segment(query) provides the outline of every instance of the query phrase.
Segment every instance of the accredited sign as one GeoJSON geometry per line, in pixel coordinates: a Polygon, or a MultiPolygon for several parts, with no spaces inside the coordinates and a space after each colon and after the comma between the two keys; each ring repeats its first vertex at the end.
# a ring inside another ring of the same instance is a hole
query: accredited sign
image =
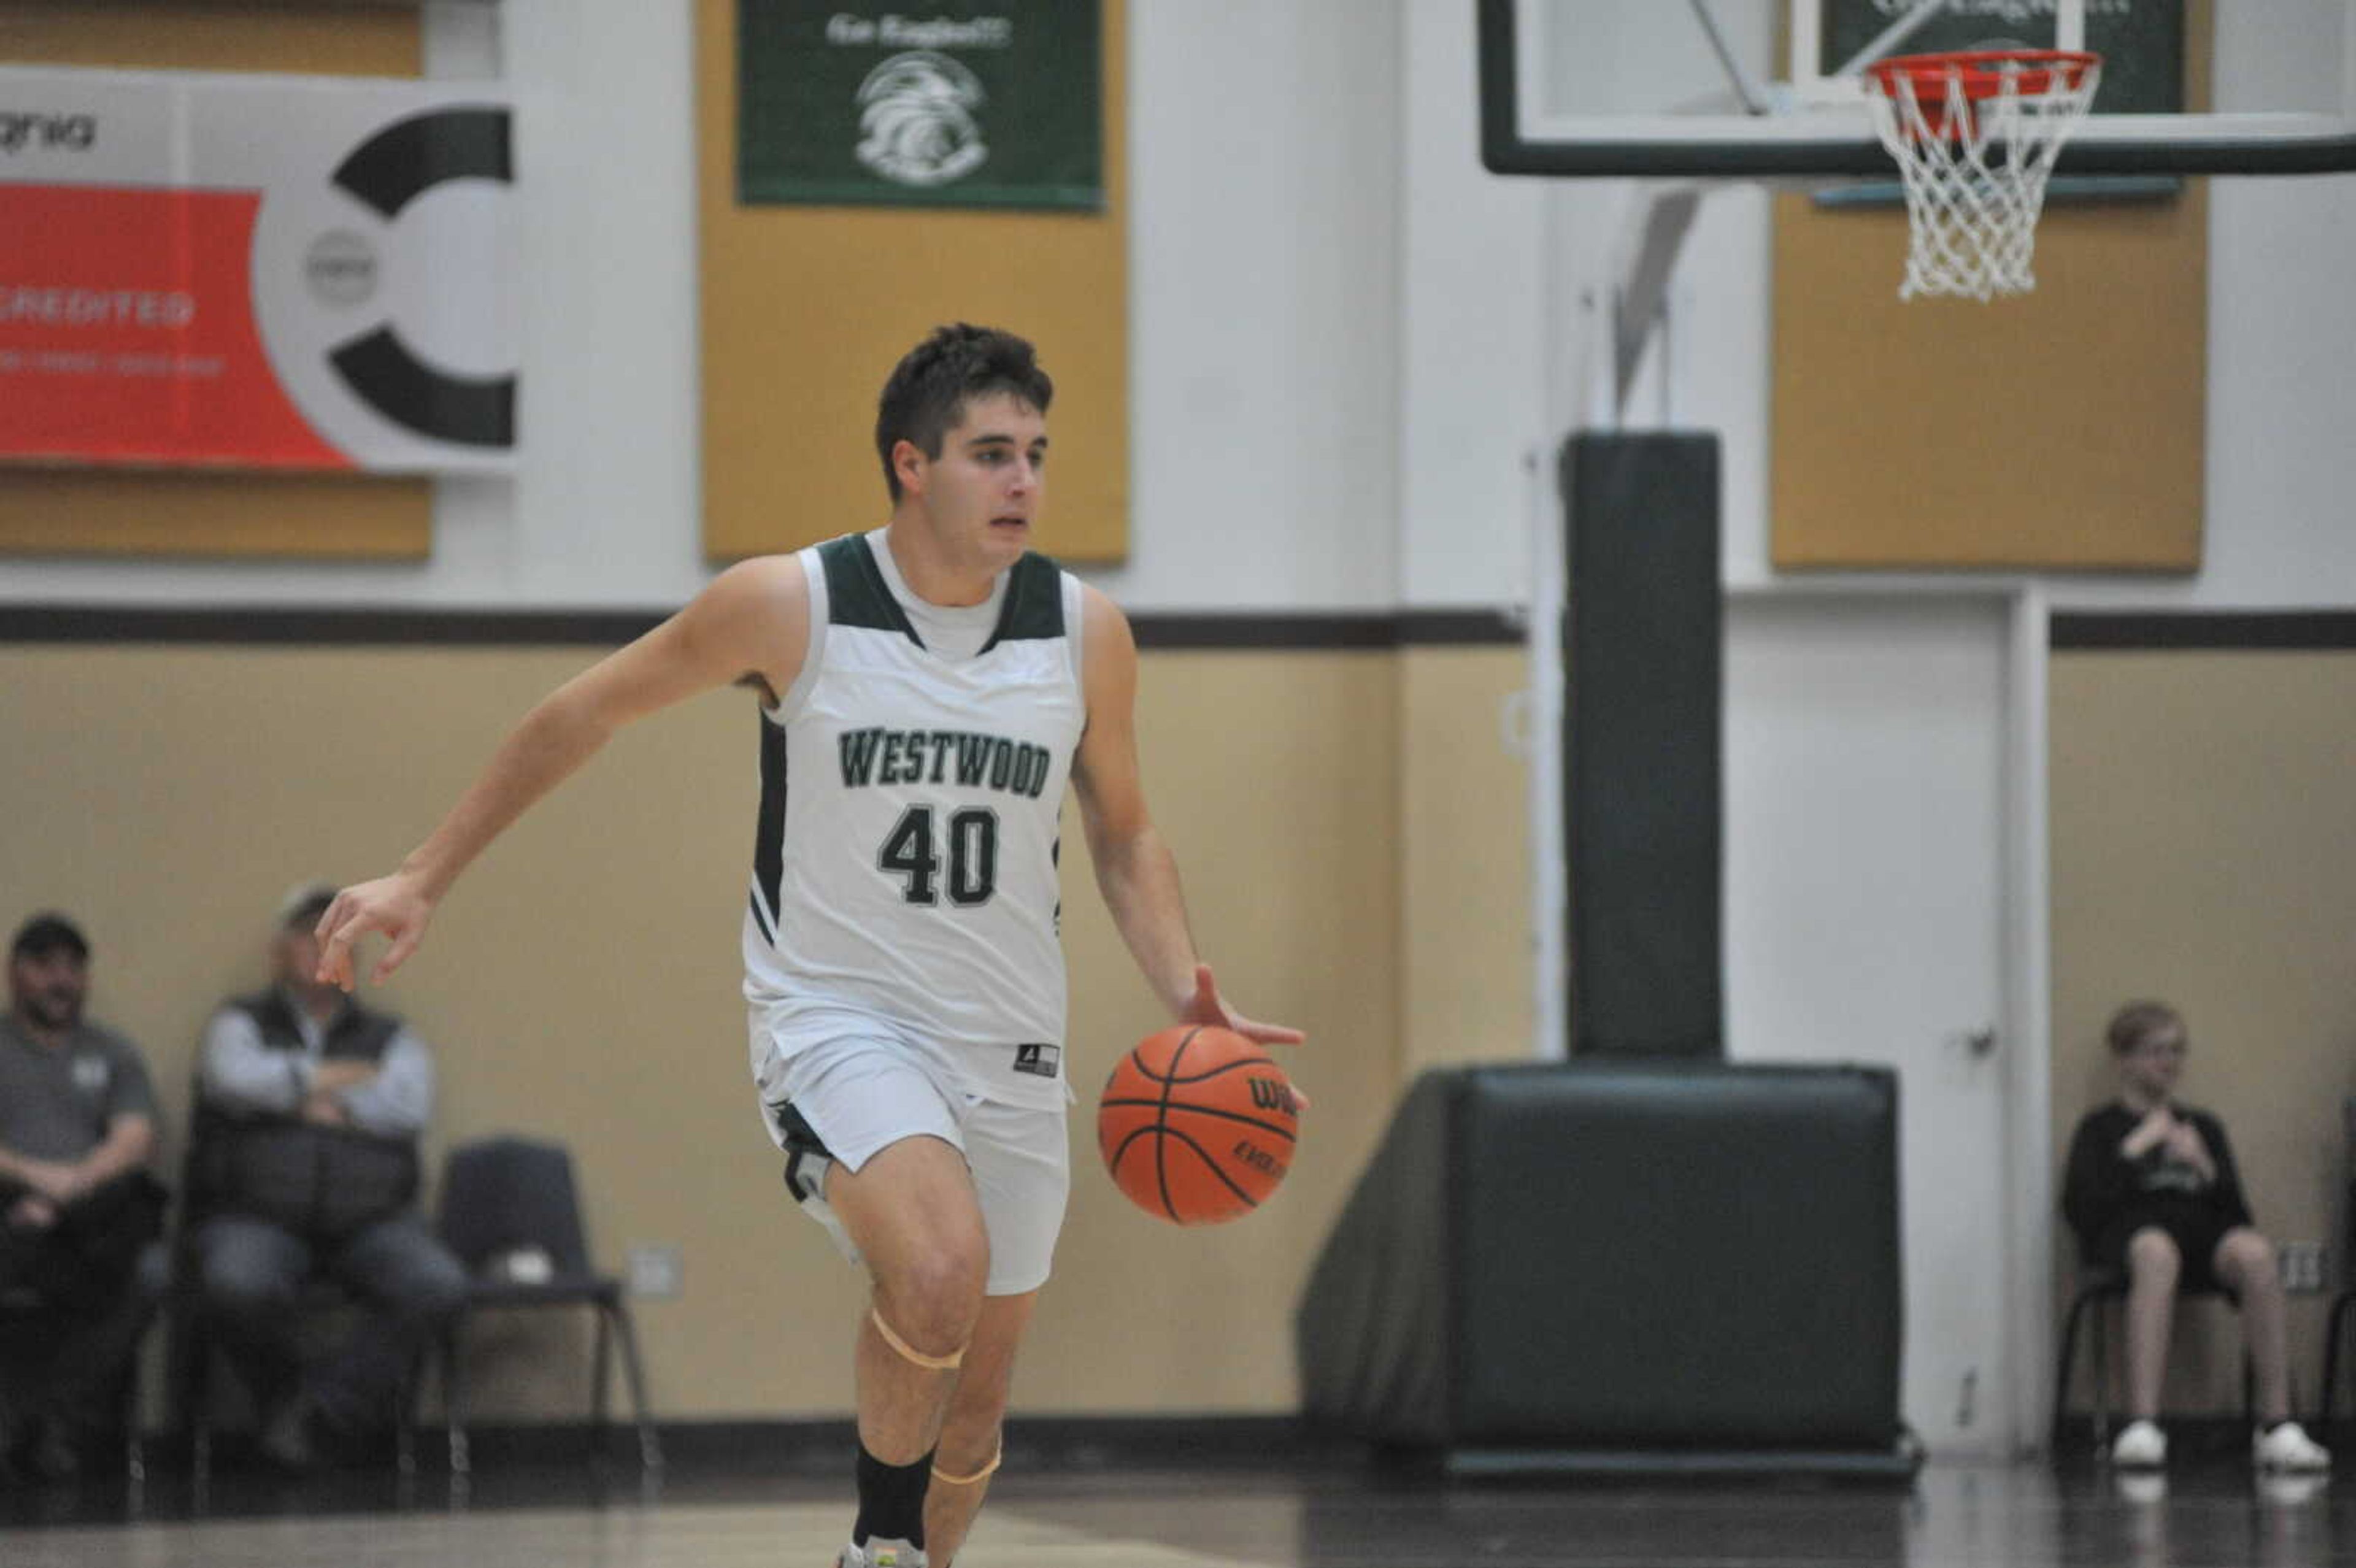
{"type": "Polygon", "coordinates": [[[513,466],[518,384],[505,228],[512,187],[509,105],[472,85],[0,68],[0,460],[406,472],[498,471],[513,466]]]}

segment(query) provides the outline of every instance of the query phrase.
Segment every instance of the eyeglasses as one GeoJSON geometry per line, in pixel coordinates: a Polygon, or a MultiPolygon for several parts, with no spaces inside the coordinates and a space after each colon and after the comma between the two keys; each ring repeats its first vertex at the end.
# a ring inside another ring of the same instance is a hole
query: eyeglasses
{"type": "Polygon", "coordinates": [[[2143,1042],[2133,1048],[2131,1054],[2148,1057],[2183,1058],[2189,1054],[2189,1041],[2161,1040],[2143,1042]]]}

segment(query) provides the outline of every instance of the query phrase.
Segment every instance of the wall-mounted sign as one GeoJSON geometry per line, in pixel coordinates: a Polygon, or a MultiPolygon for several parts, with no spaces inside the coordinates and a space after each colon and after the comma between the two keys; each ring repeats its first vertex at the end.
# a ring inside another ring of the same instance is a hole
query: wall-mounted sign
{"type": "Polygon", "coordinates": [[[1101,210],[1103,203],[1099,0],[938,0],[910,8],[862,0],[738,0],[738,191],[740,202],[1101,210]]]}
{"type": "Polygon", "coordinates": [[[48,462],[409,472],[508,470],[516,446],[518,333],[512,319],[507,230],[512,180],[509,104],[474,84],[0,68],[0,458],[48,462]]]}

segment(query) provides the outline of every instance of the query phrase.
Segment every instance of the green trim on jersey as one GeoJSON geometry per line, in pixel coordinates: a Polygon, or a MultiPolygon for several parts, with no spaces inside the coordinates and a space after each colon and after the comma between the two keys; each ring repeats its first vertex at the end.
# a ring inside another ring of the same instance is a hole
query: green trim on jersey
{"type": "Polygon", "coordinates": [[[830,624],[902,633],[919,646],[925,646],[884,580],[863,534],[851,534],[828,541],[818,548],[827,580],[830,624]]]}
{"type": "MultiPolygon", "coordinates": [[[[827,581],[830,624],[901,633],[920,647],[925,645],[885,580],[864,535],[853,534],[829,540],[818,548],[827,581]]],[[[1055,638],[1066,635],[1060,566],[1048,556],[1027,550],[1010,570],[1007,591],[996,627],[980,652],[987,653],[1002,642],[1055,638]]]]}
{"type": "Polygon", "coordinates": [[[752,906],[766,939],[775,942],[776,923],[781,917],[787,786],[788,745],[785,729],[766,714],[760,714],[760,786],[752,906]]]}
{"type": "Polygon", "coordinates": [[[980,652],[987,653],[1002,642],[1056,638],[1066,635],[1061,569],[1052,559],[1034,551],[1027,551],[1011,570],[1008,589],[997,627],[980,652]]]}

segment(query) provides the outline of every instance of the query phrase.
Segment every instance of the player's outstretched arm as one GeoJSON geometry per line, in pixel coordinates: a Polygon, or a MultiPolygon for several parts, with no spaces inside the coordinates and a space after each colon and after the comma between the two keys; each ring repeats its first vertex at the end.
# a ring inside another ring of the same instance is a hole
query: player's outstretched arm
{"type": "Polygon", "coordinates": [[[620,726],[718,686],[755,681],[773,695],[786,690],[798,673],[808,643],[809,601],[801,567],[792,556],[777,556],[744,562],[721,574],[677,614],[577,676],[537,704],[509,732],[477,778],[423,842],[391,874],[342,890],[316,927],[321,951],[318,978],[350,990],[355,983],[355,944],[371,933],[390,939],[371,978],[380,980],[403,964],[423,940],[434,911],[461,872],[529,807],[587,762],[620,726]]]}
{"type": "Polygon", "coordinates": [[[1188,927],[1183,897],[1174,857],[1152,823],[1144,798],[1136,752],[1134,724],[1137,660],[1134,640],[1126,619],[1108,597],[1086,589],[1083,652],[1087,717],[1074,767],[1074,780],[1099,890],[1129,949],[1173,1017],[1182,1021],[1219,1024],[1262,1043],[1298,1043],[1305,1038],[1299,1029],[1257,1022],[1237,1012],[1220,997],[1208,966],[1201,963],[1188,927]]]}

